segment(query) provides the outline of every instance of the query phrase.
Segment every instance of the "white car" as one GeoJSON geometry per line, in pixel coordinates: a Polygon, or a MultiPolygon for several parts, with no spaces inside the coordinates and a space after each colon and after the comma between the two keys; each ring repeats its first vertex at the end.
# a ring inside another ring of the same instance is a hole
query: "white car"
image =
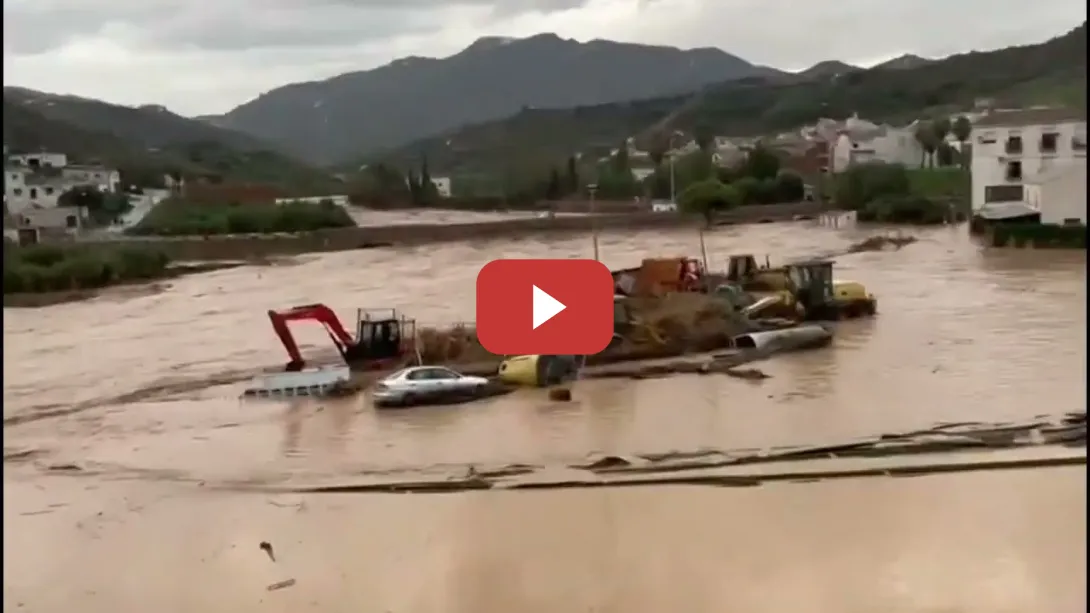
{"type": "Polygon", "coordinates": [[[470,398],[490,382],[487,378],[464,375],[444,367],[430,366],[418,366],[406,368],[390,375],[379,382],[371,394],[375,406],[412,406],[440,398],[444,399],[464,395],[470,398]]]}

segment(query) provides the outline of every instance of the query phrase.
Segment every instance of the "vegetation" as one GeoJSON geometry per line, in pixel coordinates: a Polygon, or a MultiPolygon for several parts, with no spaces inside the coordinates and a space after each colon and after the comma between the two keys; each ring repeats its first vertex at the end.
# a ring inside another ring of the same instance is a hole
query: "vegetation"
{"type": "Polygon", "coordinates": [[[287,188],[302,195],[327,192],[339,183],[331,174],[269,150],[268,146],[248,136],[199,121],[178,116],[160,108],[133,108],[69,96],[57,96],[20,88],[6,87],[4,91],[4,141],[11,151],[47,151],[64,153],[76,162],[99,163],[120,169],[124,186],[163,187],[164,175],[218,182],[228,181],[269,183],[287,188]],[[35,104],[44,99],[50,104],[35,104]]]}
{"type": "Polygon", "coordinates": [[[403,167],[426,154],[434,171],[443,175],[500,171],[540,173],[540,168],[580,150],[585,157],[606,143],[617,143],[635,135],[638,142],[678,130],[691,136],[700,128],[716,134],[738,136],[759,135],[794,129],[823,117],[844,119],[855,112],[871,120],[906,123],[923,116],[944,116],[972,106],[977,99],[989,98],[1004,106],[1047,103],[1086,107],[1086,30],[1085,23],[1069,33],[1041,44],[957,55],[942,60],[848,72],[835,79],[774,75],[767,78],[751,77],[714,86],[693,97],[673,97],[571,109],[528,108],[508,119],[469,126],[403,147],[380,157],[393,166],[403,167]]]}
{"type": "Polygon", "coordinates": [[[724,212],[739,205],[742,199],[740,191],[732,186],[722,183],[716,177],[689,185],[681,194],[678,199],[679,208],[684,212],[703,216],[709,225],[710,225],[716,213],[724,212]]]}
{"type": "Polygon", "coordinates": [[[76,207],[84,209],[92,222],[96,225],[105,226],[117,222],[121,217],[133,208],[126,194],[106,193],[93,186],[77,186],[59,195],[57,205],[63,207],[76,207]]]}
{"type": "Polygon", "coordinates": [[[1054,248],[1087,249],[1087,227],[1083,225],[1065,226],[1031,223],[999,223],[990,228],[991,245],[997,247],[1038,248],[1054,248]]]}
{"type": "MultiPolygon", "coordinates": [[[[444,202],[445,206],[464,206],[468,208],[514,208],[537,205],[543,201],[589,198],[591,185],[597,199],[619,201],[642,197],[669,200],[690,186],[714,178],[738,192],[738,204],[744,205],[795,202],[804,199],[805,188],[802,178],[796,174],[780,170],[781,162],[775,153],[758,145],[735,167],[725,167],[714,164],[709,141],[705,148],[679,158],[671,166],[662,151],[652,156],[653,172],[641,181],[636,178],[627,145],[623,142],[608,155],[593,161],[571,157],[543,169],[538,174],[528,174],[520,181],[501,184],[477,182],[469,186],[454,182],[455,197],[444,202]]],[[[438,196],[430,176],[428,162],[425,158],[405,175],[392,166],[381,163],[366,167],[350,185],[349,193],[352,203],[379,208],[422,206],[435,206],[438,196]]]]}
{"type": "Polygon", "coordinates": [[[231,204],[221,205],[197,204],[175,199],[168,199],[157,205],[133,227],[126,232],[137,235],[175,236],[243,234],[295,233],[334,228],[353,227],[357,225],[344,208],[326,200],[316,203],[298,201],[279,204],[231,204]]]}
{"type": "Polygon", "coordinates": [[[839,208],[857,211],[859,221],[870,221],[929,225],[964,219],[968,201],[969,178],[967,172],[956,168],[909,170],[900,165],[877,163],[855,165],[834,178],[833,199],[839,208]]]}
{"type": "Polygon", "coordinates": [[[119,283],[159,278],[165,274],[170,260],[163,252],[141,246],[111,246],[63,247],[52,245],[36,245],[18,247],[5,239],[4,254],[4,293],[35,293],[100,288],[119,283]]]}

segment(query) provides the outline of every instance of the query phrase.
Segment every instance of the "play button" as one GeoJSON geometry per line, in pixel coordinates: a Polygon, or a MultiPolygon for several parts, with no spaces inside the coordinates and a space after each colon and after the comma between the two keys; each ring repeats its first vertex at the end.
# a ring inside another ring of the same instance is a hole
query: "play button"
{"type": "Polygon", "coordinates": [[[540,326],[554,317],[568,307],[535,285],[532,285],[532,329],[536,329],[540,326]]]}

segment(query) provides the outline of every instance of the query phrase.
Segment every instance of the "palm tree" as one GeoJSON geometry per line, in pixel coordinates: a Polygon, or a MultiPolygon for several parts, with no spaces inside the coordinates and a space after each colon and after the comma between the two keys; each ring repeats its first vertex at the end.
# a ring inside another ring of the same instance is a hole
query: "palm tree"
{"type": "Polygon", "coordinates": [[[952,131],[959,144],[959,152],[960,164],[963,168],[967,166],[969,161],[966,155],[966,147],[965,143],[969,140],[972,128],[971,123],[967,117],[959,115],[953,123],[952,127],[952,131]]]}

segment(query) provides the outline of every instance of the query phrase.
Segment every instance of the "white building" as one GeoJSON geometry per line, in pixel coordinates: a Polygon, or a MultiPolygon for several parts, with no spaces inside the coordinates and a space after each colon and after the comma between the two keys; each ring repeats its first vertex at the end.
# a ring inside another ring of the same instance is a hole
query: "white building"
{"type": "Polygon", "coordinates": [[[9,155],[7,159],[8,163],[23,166],[34,169],[45,168],[49,167],[56,168],[62,168],[67,166],[67,156],[62,153],[56,153],[40,152],[38,153],[33,153],[9,155]]]}
{"type": "Polygon", "coordinates": [[[1086,185],[1085,180],[1086,132],[1086,110],[1057,108],[1037,108],[1012,111],[998,111],[979,118],[972,129],[972,208],[975,214],[989,205],[1004,203],[1023,203],[1029,211],[1041,212],[1042,218],[1065,220],[1076,217],[1085,220],[1086,185]],[[1081,206],[1081,215],[1070,213],[1081,206]],[[1075,180],[1079,175],[1081,165],[1081,182],[1075,180]],[[1034,186],[1027,194],[1026,185],[1034,186]],[[1069,172],[1068,167],[1077,167],[1069,172]]]}
{"type": "Polygon", "coordinates": [[[1040,223],[1062,225],[1087,224],[1087,172],[1086,159],[1082,158],[1040,174],[1033,182],[1025,184],[1025,201],[1032,209],[1040,214],[1040,223]]]}
{"type": "Polygon", "coordinates": [[[835,173],[843,172],[853,165],[871,162],[881,162],[915,168],[921,167],[925,160],[925,151],[915,136],[915,125],[900,128],[884,125],[877,125],[854,116],[846,121],[833,140],[830,153],[830,170],[835,173]]]}
{"type": "Polygon", "coordinates": [[[443,198],[450,198],[452,195],[452,182],[450,177],[435,177],[430,180],[435,185],[438,195],[443,198]]]}
{"type": "Polygon", "coordinates": [[[5,160],[4,197],[9,212],[13,213],[30,208],[56,208],[59,195],[76,186],[92,186],[104,191],[116,191],[120,189],[120,174],[117,170],[95,165],[70,165],[65,154],[44,152],[12,155],[5,160]]]}

